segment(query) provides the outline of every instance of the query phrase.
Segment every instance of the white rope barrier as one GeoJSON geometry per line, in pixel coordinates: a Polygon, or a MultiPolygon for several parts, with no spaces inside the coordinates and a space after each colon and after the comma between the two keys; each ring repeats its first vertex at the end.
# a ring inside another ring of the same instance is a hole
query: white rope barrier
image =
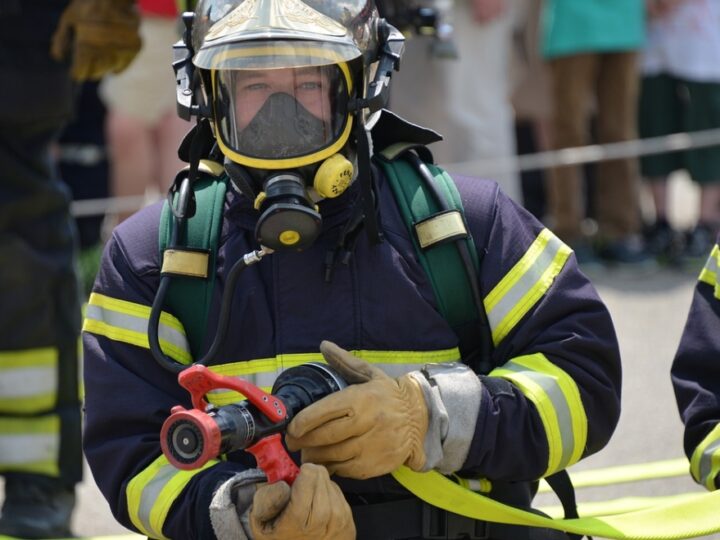
{"type": "MultiPolygon", "coordinates": [[[[489,177],[502,173],[534,170],[627,158],[720,145],[720,128],[686,133],[679,133],[656,137],[599,145],[591,145],[515,156],[507,158],[497,158],[445,164],[442,166],[452,172],[461,172],[478,176],[489,177]]],[[[82,217],[121,212],[131,212],[141,208],[151,202],[144,196],[110,198],[72,201],[71,210],[74,217],[82,217]]]]}
{"type": "Polygon", "coordinates": [[[686,133],[679,133],[656,137],[599,145],[591,145],[515,156],[507,158],[499,158],[476,160],[466,162],[445,164],[444,167],[451,171],[456,170],[470,171],[487,176],[514,171],[518,172],[572,165],[643,156],[667,152],[709,147],[720,144],[720,128],[686,133]]]}

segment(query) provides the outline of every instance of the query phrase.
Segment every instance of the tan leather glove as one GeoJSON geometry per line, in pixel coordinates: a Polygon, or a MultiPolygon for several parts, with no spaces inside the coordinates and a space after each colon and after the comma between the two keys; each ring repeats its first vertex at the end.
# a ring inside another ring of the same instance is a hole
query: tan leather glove
{"type": "Polygon", "coordinates": [[[421,470],[426,460],[423,445],[428,426],[428,411],[420,385],[409,374],[393,379],[379,369],[358,358],[331,342],[323,341],[319,348],[327,362],[351,385],[344,389],[328,396],[301,411],[289,424],[285,441],[291,450],[301,449],[303,462],[323,464],[332,473],[347,477],[361,479],[387,474],[404,464],[416,471],[421,470]]]}
{"type": "Polygon", "coordinates": [[[300,473],[291,487],[285,481],[261,485],[255,493],[249,519],[254,540],[318,540],[322,539],[335,540],[355,540],[356,530],[350,508],[337,484],[331,480],[325,467],[308,463],[301,466],[300,473]]]}
{"type": "Polygon", "coordinates": [[[110,72],[118,73],[127,67],[141,48],[141,40],[139,34],[139,16],[134,6],[134,0],[72,0],[62,15],[57,29],[52,37],[51,54],[58,61],[66,60],[71,54],[72,62],[71,74],[74,80],[96,80],[110,72]]]}

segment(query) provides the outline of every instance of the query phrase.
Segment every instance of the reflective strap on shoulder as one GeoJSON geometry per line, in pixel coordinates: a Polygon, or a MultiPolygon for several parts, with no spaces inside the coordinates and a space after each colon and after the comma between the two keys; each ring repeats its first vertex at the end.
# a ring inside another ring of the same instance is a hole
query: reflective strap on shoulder
{"type": "Polygon", "coordinates": [[[587,437],[587,418],[576,383],[567,373],[549,361],[543,354],[538,353],[514,358],[505,364],[493,370],[490,375],[507,379],[516,385],[520,390],[535,406],[544,426],[548,442],[548,466],[543,476],[548,476],[577,462],[582,456],[587,437]]]}
{"type": "Polygon", "coordinates": [[[466,489],[437,472],[417,473],[403,466],[392,473],[393,477],[414,495],[431,505],[472,519],[516,525],[554,529],[582,535],[616,539],[654,539],[677,540],[720,532],[720,490],[710,493],[703,493],[674,502],[640,510],[620,514],[570,519],[554,519],[507,505],[466,489]]]}
{"type": "Polygon", "coordinates": [[[572,250],[548,229],[544,229],[538,236],[515,266],[506,274],[484,299],[484,303],[492,330],[493,343],[497,345],[510,333],[523,316],[527,314],[548,290],[563,267],[572,250]]]}
{"type": "Polygon", "coordinates": [[[207,278],[209,273],[209,268],[210,254],[206,251],[183,249],[175,248],[177,249],[166,249],[163,253],[163,259],[161,271],[161,275],[179,275],[188,277],[207,278]]]}
{"type": "Polygon", "coordinates": [[[55,414],[40,417],[18,418],[0,418],[0,472],[21,472],[42,474],[54,477],[59,477],[60,419],[55,414]]]}
{"type": "Polygon", "coordinates": [[[700,443],[693,452],[690,462],[690,468],[691,474],[696,482],[704,486],[711,491],[716,490],[715,479],[720,471],[720,424],[717,424],[710,432],[700,443]]]}
{"type": "MultiPolygon", "coordinates": [[[[83,331],[104,336],[112,340],[126,343],[148,349],[149,345],[147,333],[151,307],[115,298],[92,292],[86,308],[83,331]]],[[[161,313],[158,330],[160,344],[163,352],[175,360],[183,364],[190,364],[192,359],[188,342],[183,325],[178,319],[166,312],[161,313]]]]}
{"type": "Polygon", "coordinates": [[[56,347],[41,348],[9,351],[5,350],[0,351],[0,414],[35,414],[51,410],[55,405],[57,398],[58,370],[58,361],[59,355],[56,347]]]}
{"type": "Polygon", "coordinates": [[[165,521],[172,505],[194,476],[220,462],[212,459],[200,468],[190,471],[184,471],[176,468],[170,464],[162,454],[129,482],[126,492],[128,511],[132,523],[144,534],[153,539],[166,539],[162,532],[165,521]]]}

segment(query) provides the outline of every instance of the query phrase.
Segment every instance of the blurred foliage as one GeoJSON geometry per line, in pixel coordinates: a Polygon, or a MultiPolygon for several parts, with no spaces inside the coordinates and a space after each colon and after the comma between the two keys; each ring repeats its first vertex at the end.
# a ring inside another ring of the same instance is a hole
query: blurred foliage
{"type": "Polygon", "coordinates": [[[84,298],[88,297],[92,289],[96,275],[99,269],[102,252],[104,247],[102,243],[99,243],[94,246],[81,250],[78,259],[78,267],[80,284],[84,298]]]}

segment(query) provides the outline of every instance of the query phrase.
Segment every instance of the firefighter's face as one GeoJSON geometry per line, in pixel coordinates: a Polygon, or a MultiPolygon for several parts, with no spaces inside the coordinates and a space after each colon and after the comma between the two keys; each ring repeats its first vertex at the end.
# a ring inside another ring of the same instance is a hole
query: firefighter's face
{"type": "Polygon", "coordinates": [[[256,70],[245,70],[236,72],[235,89],[235,112],[238,130],[244,129],[263,107],[271,96],[279,94],[285,94],[292,97],[309,112],[324,123],[329,124],[331,120],[330,81],[326,70],[316,67],[295,68],[256,70]]]}

